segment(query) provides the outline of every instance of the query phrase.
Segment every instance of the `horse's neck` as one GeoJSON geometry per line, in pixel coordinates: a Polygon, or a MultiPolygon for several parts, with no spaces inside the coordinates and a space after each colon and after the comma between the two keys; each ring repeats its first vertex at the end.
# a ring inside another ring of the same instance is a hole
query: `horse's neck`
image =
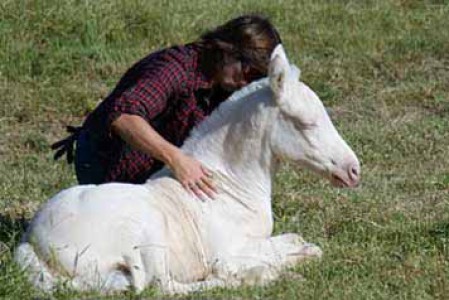
{"type": "Polygon", "coordinates": [[[211,170],[219,175],[217,179],[237,198],[243,198],[248,197],[253,199],[264,198],[269,201],[271,193],[271,180],[273,168],[272,163],[272,155],[267,136],[268,132],[267,128],[271,123],[274,111],[270,99],[271,93],[267,86],[243,98],[223,105],[193,132],[192,136],[185,144],[182,150],[198,159],[211,170]]]}

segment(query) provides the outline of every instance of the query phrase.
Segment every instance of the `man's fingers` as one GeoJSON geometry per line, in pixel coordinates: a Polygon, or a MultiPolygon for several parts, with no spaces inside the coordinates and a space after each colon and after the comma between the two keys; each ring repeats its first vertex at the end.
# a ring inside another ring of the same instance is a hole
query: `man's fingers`
{"type": "Polygon", "coordinates": [[[213,180],[208,177],[204,177],[201,179],[202,184],[206,186],[207,188],[211,190],[215,193],[217,193],[217,190],[215,185],[213,181],[213,180]]]}
{"type": "Polygon", "coordinates": [[[204,178],[202,181],[198,181],[197,183],[197,187],[205,194],[210,198],[213,199],[215,198],[215,195],[216,191],[210,187],[206,182],[205,184],[204,178]]]}
{"type": "Polygon", "coordinates": [[[201,168],[206,177],[211,178],[213,177],[213,172],[207,168],[202,165],[201,164],[201,168]]]}
{"type": "Polygon", "coordinates": [[[213,173],[209,170],[200,164],[198,164],[199,170],[198,168],[195,176],[194,174],[195,172],[191,174],[192,176],[187,177],[186,180],[182,180],[182,184],[185,189],[190,192],[203,201],[206,199],[206,196],[211,199],[215,199],[216,194],[217,190],[213,181],[213,173]]]}
{"type": "Polygon", "coordinates": [[[203,201],[205,201],[205,197],[203,196],[206,196],[211,199],[215,199],[216,190],[210,187],[210,183],[205,183],[204,181],[200,180],[196,182],[187,182],[183,183],[184,188],[188,191],[190,192],[203,201]]]}
{"type": "Polygon", "coordinates": [[[187,182],[183,184],[183,185],[185,189],[193,194],[202,201],[205,201],[198,185],[194,182],[187,182]]]}
{"type": "Polygon", "coordinates": [[[201,179],[207,186],[215,192],[217,192],[216,189],[213,179],[213,172],[206,168],[207,167],[201,166],[202,170],[204,174],[204,175],[201,179]]]}

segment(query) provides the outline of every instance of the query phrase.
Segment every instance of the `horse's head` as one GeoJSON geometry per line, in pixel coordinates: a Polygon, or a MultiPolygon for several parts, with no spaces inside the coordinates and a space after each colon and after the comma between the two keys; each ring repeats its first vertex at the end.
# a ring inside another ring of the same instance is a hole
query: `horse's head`
{"type": "Polygon", "coordinates": [[[282,45],[278,45],[272,55],[269,70],[269,78],[274,100],[280,110],[271,133],[271,143],[273,151],[278,155],[284,156],[330,179],[335,186],[355,187],[359,183],[360,175],[360,164],[355,154],[339,134],[333,125],[320,99],[309,87],[299,80],[299,70],[294,66],[290,66],[282,45]]]}

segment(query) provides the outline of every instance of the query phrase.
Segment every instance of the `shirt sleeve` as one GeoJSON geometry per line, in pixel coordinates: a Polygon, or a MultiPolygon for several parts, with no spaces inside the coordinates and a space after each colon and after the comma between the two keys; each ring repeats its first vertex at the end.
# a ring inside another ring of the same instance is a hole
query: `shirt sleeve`
{"type": "Polygon", "coordinates": [[[137,115],[143,118],[148,122],[157,116],[169,106],[175,103],[169,103],[169,100],[174,101],[182,91],[183,84],[186,80],[186,72],[183,66],[177,60],[161,59],[156,59],[145,67],[145,71],[138,78],[135,83],[128,88],[119,96],[113,99],[109,106],[108,112],[107,123],[108,127],[119,116],[124,113],[128,114],[137,115]]]}

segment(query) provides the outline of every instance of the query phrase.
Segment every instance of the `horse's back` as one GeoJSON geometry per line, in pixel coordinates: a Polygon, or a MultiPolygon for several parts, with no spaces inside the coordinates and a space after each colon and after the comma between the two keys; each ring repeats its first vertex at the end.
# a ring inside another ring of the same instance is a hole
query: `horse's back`
{"type": "Polygon", "coordinates": [[[62,191],[52,198],[37,214],[31,224],[26,240],[31,243],[40,256],[46,260],[51,268],[65,275],[73,276],[80,273],[87,274],[101,273],[120,263],[123,259],[123,255],[133,251],[132,247],[139,243],[142,238],[142,229],[147,227],[145,223],[152,219],[148,214],[152,212],[149,208],[146,201],[150,194],[148,189],[138,185],[116,184],[106,184],[97,186],[92,185],[84,186],[78,186],[62,191]]]}
{"type": "Polygon", "coordinates": [[[146,185],[138,185],[114,183],[95,186],[91,185],[72,187],[57,194],[40,209],[33,220],[24,241],[30,243],[42,259],[56,272],[67,277],[80,275],[88,281],[102,280],[112,270],[127,264],[126,260],[131,257],[141,256],[141,251],[149,251],[153,248],[166,247],[172,274],[182,281],[202,277],[205,271],[203,253],[193,217],[182,203],[186,203],[185,192],[174,179],[162,178],[146,185]],[[192,275],[185,279],[185,275],[189,270],[192,275]]]}
{"type": "Polygon", "coordinates": [[[143,214],[149,211],[146,199],[150,196],[148,189],[137,185],[117,184],[116,183],[96,186],[92,185],[80,186],[76,186],[63,191],[54,196],[36,215],[31,224],[31,229],[35,234],[39,234],[39,230],[44,230],[46,234],[54,238],[64,238],[68,233],[70,241],[79,240],[84,240],[90,236],[96,241],[95,237],[96,233],[111,232],[112,227],[117,227],[118,223],[125,219],[130,221],[144,218],[143,214]]]}

